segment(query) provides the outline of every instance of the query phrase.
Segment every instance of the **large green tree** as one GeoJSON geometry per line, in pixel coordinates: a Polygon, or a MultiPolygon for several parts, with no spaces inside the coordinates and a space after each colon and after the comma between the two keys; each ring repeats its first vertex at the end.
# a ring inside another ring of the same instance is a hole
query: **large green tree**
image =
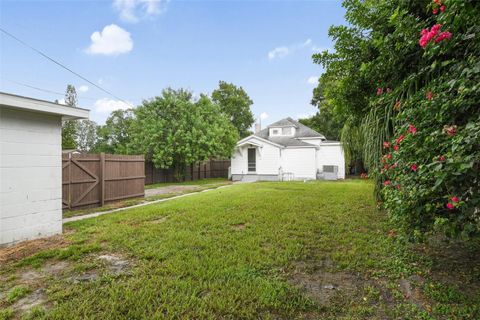
{"type": "Polygon", "coordinates": [[[132,140],[129,145],[132,152],[142,153],[159,168],[174,168],[176,179],[181,179],[184,175],[186,166],[215,157],[230,157],[238,137],[237,132],[225,114],[221,110],[219,106],[211,101],[209,97],[202,95],[198,101],[193,100],[191,92],[184,90],[165,89],[159,97],[146,101],[134,110],[135,120],[132,124],[132,140]]]}
{"type": "Polygon", "coordinates": [[[231,83],[228,83],[220,80],[218,89],[214,90],[211,95],[213,101],[220,106],[221,111],[227,115],[235,128],[236,128],[241,138],[245,137],[251,134],[250,129],[255,121],[254,116],[251,110],[252,101],[246,92],[242,87],[238,87],[231,83]]]}
{"type": "Polygon", "coordinates": [[[78,120],[76,124],[76,132],[75,137],[77,148],[78,150],[86,152],[93,151],[95,147],[97,140],[97,124],[93,121],[86,119],[82,120],[78,120]]]}
{"type": "MultiPolygon", "coordinates": [[[[77,147],[76,140],[76,130],[77,124],[75,120],[67,120],[62,122],[62,149],[74,149],[77,147]]],[[[71,107],[77,107],[77,102],[78,102],[76,90],[73,85],[69,84],[66,89],[65,98],[65,104],[71,107]]]]}
{"type": "Polygon", "coordinates": [[[97,140],[94,148],[96,152],[103,152],[115,154],[124,154],[128,153],[128,145],[131,140],[131,129],[134,118],[133,109],[121,110],[122,109],[113,111],[107,119],[105,124],[97,128],[97,140]]]}
{"type": "Polygon", "coordinates": [[[472,0],[459,1],[437,0],[399,1],[345,0],[347,26],[332,26],[328,32],[334,41],[334,51],[314,54],[314,62],[321,64],[326,69],[320,80],[324,96],[332,103],[334,112],[347,119],[341,137],[344,144],[350,143],[370,168],[376,182],[377,195],[392,217],[407,234],[417,239],[433,231],[442,231],[451,236],[461,235],[466,237],[480,233],[478,210],[480,203],[480,120],[478,112],[480,73],[480,2],[472,0]]]}

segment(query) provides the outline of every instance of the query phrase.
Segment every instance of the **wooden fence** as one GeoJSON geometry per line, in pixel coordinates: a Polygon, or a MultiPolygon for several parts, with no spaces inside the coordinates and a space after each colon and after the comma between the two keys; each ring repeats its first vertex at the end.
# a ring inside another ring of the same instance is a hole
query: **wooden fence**
{"type": "MultiPolygon", "coordinates": [[[[231,164],[231,160],[210,160],[197,165],[187,166],[185,172],[185,181],[190,181],[208,178],[228,178],[228,169],[231,164]]],[[[170,182],[174,182],[175,180],[173,169],[159,169],[155,168],[152,162],[145,162],[145,184],[161,183],[170,182]]]]}
{"type": "Polygon", "coordinates": [[[113,155],[101,153],[103,154],[63,154],[62,159],[62,199],[63,209],[78,209],[82,208],[102,206],[106,203],[123,199],[144,196],[145,174],[145,161],[143,155],[113,155]]]}

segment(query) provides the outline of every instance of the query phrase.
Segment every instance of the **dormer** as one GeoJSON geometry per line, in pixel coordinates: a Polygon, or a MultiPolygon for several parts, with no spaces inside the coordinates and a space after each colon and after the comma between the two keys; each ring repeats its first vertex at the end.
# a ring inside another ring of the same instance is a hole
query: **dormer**
{"type": "Polygon", "coordinates": [[[280,137],[284,136],[291,137],[295,136],[296,130],[295,126],[273,126],[269,127],[269,136],[272,137],[280,137]]]}

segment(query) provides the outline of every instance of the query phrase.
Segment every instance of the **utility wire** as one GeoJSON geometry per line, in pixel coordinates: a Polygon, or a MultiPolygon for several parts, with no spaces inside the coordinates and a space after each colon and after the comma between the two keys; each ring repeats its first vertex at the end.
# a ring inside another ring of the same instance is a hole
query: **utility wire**
{"type": "Polygon", "coordinates": [[[121,101],[133,107],[133,105],[125,100],[119,97],[105,89],[81,75],[59,62],[52,58],[47,55],[41,51],[30,45],[25,42],[14,35],[10,33],[4,29],[0,27],[0,31],[25,46],[34,51],[38,54],[49,60],[54,63],[85,81],[94,86],[105,93],[115,98],[116,99],[121,101]]]}
{"type": "MultiPolygon", "coordinates": [[[[38,87],[24,83],[8,79],[2,77],[2,79],[16,84],[22,86],[26,87],[40,91],[58,95],[61,96],[65,96],[65,93],[63,93],[51,90],[38,87]]],[[[77,97],[80,99],[97,100],[96,98],[80,96],[77,97]]]]}

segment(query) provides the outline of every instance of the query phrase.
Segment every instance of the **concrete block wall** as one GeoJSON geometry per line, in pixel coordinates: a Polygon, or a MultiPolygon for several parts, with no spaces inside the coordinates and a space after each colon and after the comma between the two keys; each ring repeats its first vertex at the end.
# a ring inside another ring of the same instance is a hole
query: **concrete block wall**
{"type": "Polygon", "coordinates": [[[16,110],[0,107],[0,245],[10,244],[19,241],[57,234],[62,232],[62,189],[61,134],[61,116],[16,110]]]}

